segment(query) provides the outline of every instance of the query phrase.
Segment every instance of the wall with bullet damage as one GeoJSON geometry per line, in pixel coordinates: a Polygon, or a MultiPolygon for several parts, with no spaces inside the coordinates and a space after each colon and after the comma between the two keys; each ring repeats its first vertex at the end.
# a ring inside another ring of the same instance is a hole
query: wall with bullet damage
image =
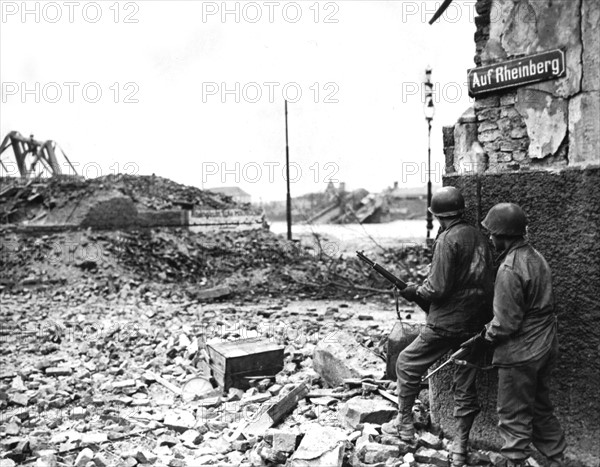
{"type": "MultiPolygon", "coordinates": [[[[498,202],[513,202],[522,206],[528,214],[530,241],[547,259],[552,269],[557,313],[559,317],[560,360],[554,375],[554,399],[559,417],[567,434],[569,465],[598,465],[600,461],[600,404],[598,396],[600,385],[600,161],[600,2],[592,0],[555,1],[549,0],[477,0],[475,65],[488,65],[523,56],[563,47],[566,53],[567,75],[563,78],[496,92],[477,99],[453,127],[443,129],[446,172],[443,183],[461,188],[467,203],[467,219],[478,225],[490,208],[498,202]]],[[[496,372],[481,372],[478,383],[482,412],[474,426],[473,439],[480,444],[497,447],[501,444],[496,425],[496,372]]],[[[432,417],[452,432],[453,426],[450,371],[431,382],[432,417]]]]}

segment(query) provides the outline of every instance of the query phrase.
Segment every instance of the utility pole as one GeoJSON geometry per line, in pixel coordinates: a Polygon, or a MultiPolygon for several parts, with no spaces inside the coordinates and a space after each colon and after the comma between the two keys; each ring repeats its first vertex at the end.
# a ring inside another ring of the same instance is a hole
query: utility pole
{"type": "Polygon", "coordinates": [[[287,238],[290,242],[292,239],[292,225],[291,206],[290,183],[289,156],[288,129],[288,123],[287,100],[285,100],[285,128],[286,150],[286,181],[287,185],[286,206],[287,228],[287,238]]]}
{"type": "Polygon", "coordinates": [[[427,220],[426,229],[427,227],[426,241],[429,246],[432,242],[431,231],[433,228],[433,217],[430,210],[432,195],[431,170],[431,136],[432,122],[435,112],[433,97],[433,84],[431,80],[432,69],[427,66],[426,73],[426,78],[424,83],[425,89],[425,93],[424,112],[428,127],[428,159],[427,172],[428,176],[427,189],[427,220]]]}

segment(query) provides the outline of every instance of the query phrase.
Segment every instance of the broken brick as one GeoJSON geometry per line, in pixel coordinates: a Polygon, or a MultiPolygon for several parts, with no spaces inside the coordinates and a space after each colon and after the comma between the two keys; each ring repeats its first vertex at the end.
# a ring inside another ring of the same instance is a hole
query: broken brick
{"type": "Polygon", "coordinates": [[[384,462],[391,458],[398,458],[401,454],[398,446],[389,445],[385,445],[377,443],[369,443],[362,446],[358,454],[360,459],[369,464],[384,462]]]}
{"type": "Polygon", "coordinates": [[[273,438],[272,445],[275,450],[289,453],[293,452],[296,448],[296,444],[298,439],[298,434],[290,432],[279,430],[273,430],[272,436],[273,438]]]}
{"type": "Polygon", "coordinates": [[[74,463],[75,467],[85,467],[94,457],[94,452],[89,448],[84,448],[84,449],[80,451],[76,458],[74,463]]]}
{"type": "Polygon", "coordinates": [[[416,461],[420,463],[430,464],[435,465],[439,467],[447,467],[448,463],[448,452],[444,450],[436,450],[428,448],[420,447],[414,455],[416,461]]]}
{"type": "Polygon", "coordinates": [[[379,398],[369,399],[358,397],[354,397],[346,402],[339,411],[339,415],[343,423],[348,427],[355,429],[359,424],[368,423],[378,424],[380,425],[393,419],[397,413],[397,409],[389,402],[379,398]]]}

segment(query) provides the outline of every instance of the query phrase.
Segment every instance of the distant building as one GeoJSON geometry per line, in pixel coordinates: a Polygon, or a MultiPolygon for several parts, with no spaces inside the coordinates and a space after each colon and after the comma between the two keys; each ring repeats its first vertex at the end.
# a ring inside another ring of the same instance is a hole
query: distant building
{"type": "Polygon", "coordinates": [[[220,194],[231,197],[236,203],[251,203],[251,195],[246,192],[238,187],[218,187],[216,188],[211,188],[207,190],[211,192],[220,194]]]}
{"type": "Polygon", "coordinates": [[[398,182],[394,182],[393,187],[389,188],[384,191],[384,194],[389,197],[395,199],[425,199],[427,196],[427,189],[425,186],[419,187],[399,187],[398,182]]]}

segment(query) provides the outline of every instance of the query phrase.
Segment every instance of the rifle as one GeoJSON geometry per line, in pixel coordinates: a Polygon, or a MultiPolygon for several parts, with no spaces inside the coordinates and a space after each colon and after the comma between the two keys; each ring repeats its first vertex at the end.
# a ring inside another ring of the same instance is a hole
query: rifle
{"type": "Polygon", "coordinates": [[[479,367],[462,359],[471,351],[470,349],[475,343],[478,339],[481,339],[482,333],[478,333],[463,343],[461,344],[460,348],[451,355],[448,360],[441,365],[433,371],[423,378],[424,381],[431,377],[438,372],[443,368],[451,363],[455,363],[459,365],[472,367],[477,368],[483,370],[489,370],[493,366],[479,367]]]}
{"type": "MultiPolygon", "coordinates": [[[[378,264],[374,262],[365,256],[362,251],[356,251],[357,257],[361,260],[369,265],[373,269],[400,290],[407,288],[407,283],[402,280],[378,264]]],[[[427,314],[429,310],[430,303],[423,299],[419,297],[415,301],[427,314]]]]}

